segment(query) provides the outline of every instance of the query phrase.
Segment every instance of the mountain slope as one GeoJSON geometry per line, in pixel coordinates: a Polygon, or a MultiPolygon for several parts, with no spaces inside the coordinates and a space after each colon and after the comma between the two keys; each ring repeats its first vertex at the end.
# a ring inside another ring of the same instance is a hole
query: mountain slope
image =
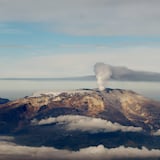
{"type": "Polygon", "coordinates": [[[62,115],[82,115],[92,117],[101,118],[112,122],[116,122],[122,125],[129,126],[142,127],[144,130],[149,131],[156,130],[160,128],[160,102],[155,101],[144,97],[134,92],[118,89],[107,89],[101,92],[97,90],[90,90],[86,89],[69,92],[64,92],[56,94],[53,93],[43,94],[36,97],[28,97],[9,102],[5,104],[0,104],[0,121],[1,125],[0,130],[1,133],[6,132],[17,131],[30,124],[33,119],[43,119],[49,117],[56,117],[62,115]]]}

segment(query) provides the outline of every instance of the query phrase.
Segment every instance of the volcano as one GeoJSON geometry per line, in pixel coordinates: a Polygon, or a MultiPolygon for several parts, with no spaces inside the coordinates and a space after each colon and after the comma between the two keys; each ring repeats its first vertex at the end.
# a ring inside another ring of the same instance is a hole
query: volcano
{"type": "Polygon", "coordinates": [[[122,145],[129,147],[139,147],[144,146],[150,149],[160,147],[160,138],[158,135],[160,127],[160,102],[144,97],[130,90],[114,89],[107,88],[102,91],[95,89],[82,89],[71,91],[43,93],[37,93],[31,96],[4,103],[0,105],[0,131],[1,135],[11,135],[15,137],[15,142],[21,145],[40,146],[45,145],[63,149],[68,149],[77,150],[83,147],[94,146],[102,143],[107,148],[118,147],[122,145]]]}

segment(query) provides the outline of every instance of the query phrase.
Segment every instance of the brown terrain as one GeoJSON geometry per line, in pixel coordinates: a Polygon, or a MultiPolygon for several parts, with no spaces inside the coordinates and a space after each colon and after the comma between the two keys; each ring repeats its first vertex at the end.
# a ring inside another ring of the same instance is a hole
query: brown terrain
{"type": "Polygon", "coordinates": [[[61,115],[65,115],[69,114],[76,115],[83,115],[87,116],[100,118],[119,123],[123,125],[130,125],[138,127],[142,127],[145,131],[154,131],[160,129],[160,102],[149,99],[142,96],[132,91],[123,90],[119,89],[107,89],[104,91],[92,90],[85,89],[81,90],[77,90],[72,92],[63,92],[59,94],[54,96],[51,94],[42,94],[36,97],[27,97],[20,99],[4,103],[0,105],[0,133],[7,133],[12,131],[16,131],[21,129],[25,126],[29,125],[34,118],[39,119],[49,117],[55,117],[61,115]]]}

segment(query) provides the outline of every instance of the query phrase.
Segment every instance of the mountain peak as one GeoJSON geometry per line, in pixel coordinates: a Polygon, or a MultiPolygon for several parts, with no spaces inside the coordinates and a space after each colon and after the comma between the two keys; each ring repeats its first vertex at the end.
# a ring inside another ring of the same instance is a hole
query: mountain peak
{"type": "Polygon", "coordinates": [[[4,126],[1,128],[5,127],[9,130],[15,130],[30,124],[30,123],[34,118],[38,119],[42,119],[48,117],[57,117],[57,116],[70,114],[71,115],[80,115],[99,118],[124,125],[128,126],[131,125],[137,127],[141,127],[145,130],[151,131],[152,130],[156,130],[160,128],[160,122],[158,121],[160,113],[160,102],[155,101],[144,97],[132,91],[127,90],[106,88],[104,91],[100,91],[97,89],[83,89],[71,91],[56,92],[44,93],[36,94],[36,96],[27,97],[6,103],[0,105],[0,122],[3,122],[4,126]],[[14,114],[14,124],[11,123],[12,119],[11,115],[14,114]]]}

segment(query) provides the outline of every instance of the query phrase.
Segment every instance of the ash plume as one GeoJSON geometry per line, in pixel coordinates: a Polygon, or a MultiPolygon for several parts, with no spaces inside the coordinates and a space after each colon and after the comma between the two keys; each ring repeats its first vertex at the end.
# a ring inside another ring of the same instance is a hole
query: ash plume
{"type": "Polygon", "coordinates": [[[94,66],[94,70],[96,77],[99,90],[102,91],[104,90],[106,85],[108,81],[112,75],[112,72],[109,65],[102,63],[96,63],[94,66]]]}
{"type": "Polygon", "coordinates": [[[103,90],[105,88],[106,84],[109,79],[120,81],[148,81],[159,82],[160,80],[160,73],[145,71],[139,71],[130,69],[124,66],[113,66],[108,64],[100,63],[96,63],[94,66],[94,72],[95,72],[98,84],[100,90],[103,90]]]}

